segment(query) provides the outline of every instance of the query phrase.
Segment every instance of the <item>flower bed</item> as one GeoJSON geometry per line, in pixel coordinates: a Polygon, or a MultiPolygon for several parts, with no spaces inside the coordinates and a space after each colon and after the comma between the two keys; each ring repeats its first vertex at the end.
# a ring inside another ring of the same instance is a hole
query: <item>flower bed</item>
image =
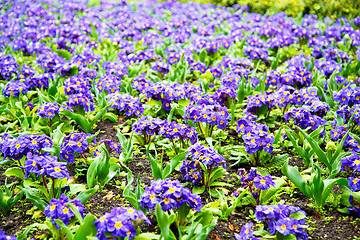
{"type": "Polygon", "coordinates": [[[133,239],[137,240],[150,239],[359,239],[358,223],[360,195],[360,141],[359,134],[360,114],[360,89],[358,79],[360,72],[360,17],[335,21],[318,19],[316,15],[307,15],[295,19],[281,12],[272,16],[249,13],[245,6],[222,7],[209,4],[145,1],[136,3],[116,2],[38,1],[7,1],[2,3],[0,23],[0,154],[3,159],[0,163],[0,239],[133,239]]]}

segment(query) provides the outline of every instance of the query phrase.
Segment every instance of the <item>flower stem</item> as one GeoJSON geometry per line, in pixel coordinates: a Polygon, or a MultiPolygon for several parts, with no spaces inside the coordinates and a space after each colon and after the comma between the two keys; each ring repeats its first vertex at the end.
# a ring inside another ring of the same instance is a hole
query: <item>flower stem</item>
{"type": "Polygon", "coordinates": [[[200,124],[200,122],[198,122],[198,125],[201,133],[204,134],[200,124]]]}
{"type": "Polygon", "coordinates": [[[173,138],[171,138],[172,143],[174,148],[174,150],[176,154],[177,156],[178,154],[178,152],[177,152],[175,144],[173,138]]]}
{"type": "Polygon", "coordinates": [[[42,176],[42,180],[44,185],[47,190],[48,194],[49,192],[49,190],[47,185],[46,180],[43,174],[42,176]]]}
{"type": "Polygon", "coordinates": [[[52,178],[52,184],[53,194],[54,198],[56,198],[55,187],[55,180],[56,179],[52,178]]]}

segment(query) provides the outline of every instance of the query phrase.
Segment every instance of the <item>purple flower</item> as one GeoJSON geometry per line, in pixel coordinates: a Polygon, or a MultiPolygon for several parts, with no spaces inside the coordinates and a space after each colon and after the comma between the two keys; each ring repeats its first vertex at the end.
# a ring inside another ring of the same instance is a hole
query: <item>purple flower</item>
{"type": "Polygon", "coordinates": [[[69,207],[64,204],[69,203],[70,203],[75,205],[82,216],[83,216],[84,211],[84,207],[82,205],[79,200],[76,200],[70,201],[69,197],[63,194],[62,194],[59,200],[55,199],[54,198],[50,200],[50,204],[45,207],[44,212],[47,218],[51,218],[51,222],[55,225],[57,229],[61,229],[61,227],[56,224],[55,220],[58,219],[62,221],[65,225],[68,225],[71,218],[74,217],[74,213],[72,211],[69,207]]]}
{"type": "Polygon", "coordinates": [[[22,82],[18,80],[14,80],[16,81],[12,81],[8,82],[4,88],[3,93],[4,96],[7,97],[13,96],[14,97],[18,97],[20,93],[22,94],[26,94],[28,91],[27,86],[22,82]]]}
{"type": "Polygon", "coordinates": [[[278,220],[276,223],[275,227],[276,231],[277,231],[283,235],[288,235],[290,232],[292,228],[290,221],[290,218],[285,218],[278,220]]]}
{"type": "MultiPolygon", "coordinates": [[[[213,169],[217,167],[221,167],[225,168],[226,167],[224,158],[219,154],[212,148],[199,144],[201,143],[197,143],[192,146],[188,148],[186,158],[182,163],[182,165],[180,168],[180,172],[184,174],[184,180],[191,182],[196,185],[200,184],[203,179],[202,177],[204,173],[200,165],[201,164],[205,165],[205,167],[213,169]]],[[[207,183],[202,183],[205,184],[207,183]]]]}
{"type": "Polygon", "coordinates": [[[45,103],[41,105],[38,109],[38,113],[41,118],[50,118],[50,119],[54,117],[58,112],[59,114],[59,107],[57,102],[53,102],[55,103],[45,103]]]}
{"type": "Polygon", "coordinates": [[[141,210],[138,211],[133,208],[129,207],[116,207],[111,210],[110,213],[106,213],[97,220],[95,222],[95,226],[98,232],[96,237],[100,239],[108,239],[107,235],[116,238],[120,238],[118,237],[130,239],[136,237],[137,229],[140,223],[143,221],[148,222],[146,223],[151,224],[151,223],[141,210]]]}
{"type": "Polygon", "coordinates": [[[246,240],[253,237],[253,232],[254,232],[253,228],[254,224],[250,222],[251,223],[248,223],[242,226],[240,233],[241,234],[235,234],[235,239],[238,240],[246,240]]]}
{"type": "Polygon", "coordinates": [[[11,235],[6,235],[4,231],[0,230],[0,240],[17,240],[17,238],[15,235],[9,236],[11,235]]]}
{"type": "Polygon", "coordinates": [[[186,202],[189,206],[197,211],[201,211],[201,207],[202,205],[200,196],[191,193],[189,189],[183,187],[178,180],[165,179],[163,180],[160,179],[156,181],[152,180],[149,187],[145,187],[145,191],[139,200],[141,206],[149,210],[155,208],[156,204],[160,204],[163,211],[167,211],[176,208],[180,208],[186,202]]]}
{"type": "Polygon", "coordinates": [[[272,179],[271,175],[267,175],[263,177],[261,176],[257,176],[254,180],[254,186],[259,189],[262,190],[266,190],[270,188],[270,186],[276,187],[275,186],[275,184],[272,179]]]}

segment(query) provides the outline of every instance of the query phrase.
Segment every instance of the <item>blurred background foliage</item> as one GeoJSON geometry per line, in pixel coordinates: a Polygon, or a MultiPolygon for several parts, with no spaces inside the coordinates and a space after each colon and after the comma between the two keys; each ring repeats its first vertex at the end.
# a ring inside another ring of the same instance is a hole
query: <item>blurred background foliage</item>
{"type": "Polygon", "coordinates": [[[316,14],[320,18],[329,17],[334,20],[341,17],[354,18],[360,15],[360,0],[194,0],[203,3],[211,3],[219,5],[231,6],[235,4],[242,5],[246,5],[250,7],[250,12],[254,12],[264,14],[272,15],[282,11],[293,17],[297,17],[301,12],[303,15],[308,14],[316,14]]]}

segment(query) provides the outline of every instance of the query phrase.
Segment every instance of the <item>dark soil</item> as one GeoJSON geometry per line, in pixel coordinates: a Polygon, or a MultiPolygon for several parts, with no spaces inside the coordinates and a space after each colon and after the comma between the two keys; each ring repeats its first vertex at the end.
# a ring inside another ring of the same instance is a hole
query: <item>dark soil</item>
{"type": "MultiPolygon", "coordinates": [[[[4,231],[8,235],[15,235],[17,232],[22,231],[28,226],[35,222],[44,221],[45,217],[41,214],[39,218],[36,219],[32,218],[32,214],[26,214],[33,207],[32,203],[26,200],[25,195],[21,200],[17,202],[10,212],[8,216],[4,216],[0,208],[0,230],[4,231]]],[[[0,166],[0,186],[5,185],[5,178],[7,184],[17,181],[17,177],[7,177],[3,174],[8,167],[9,166],[0,166]]]]}

